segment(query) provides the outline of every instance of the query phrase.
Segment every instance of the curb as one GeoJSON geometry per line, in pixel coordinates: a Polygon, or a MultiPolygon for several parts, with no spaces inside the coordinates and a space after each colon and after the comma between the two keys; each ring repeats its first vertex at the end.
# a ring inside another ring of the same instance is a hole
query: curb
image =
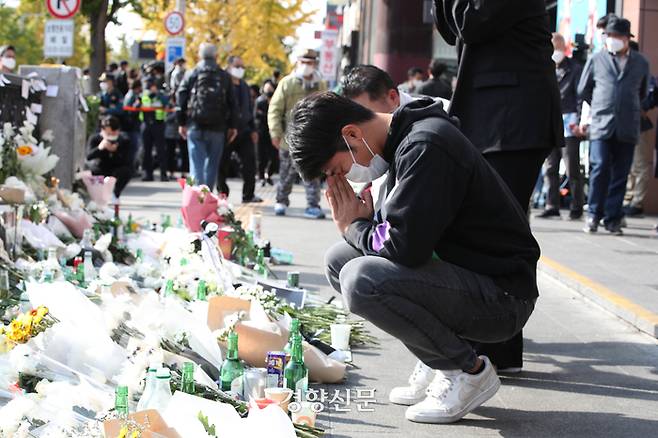
{"type": "Polygon", "coordinates": [[[634,326],[639,330],[653,337],[658,339],[658,315],[637,304],[597,282],[547,257],[541,256],[538,266],[538,270],[550,276],[581,295],[634,326]]]}

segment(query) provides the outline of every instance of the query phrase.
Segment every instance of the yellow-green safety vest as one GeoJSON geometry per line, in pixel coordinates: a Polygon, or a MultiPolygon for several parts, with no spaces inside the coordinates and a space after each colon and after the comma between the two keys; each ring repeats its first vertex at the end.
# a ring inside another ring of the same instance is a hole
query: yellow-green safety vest
{"type": "MultiPolygon", "coordinates": [[[[155,117],[156,121],[164,121],[166,116],[163,104],[160,99],[155,99],[152,101],[148,93],[144,92],[141,99],[142,108],[155,108],[155,117]]],[[[139,117],[140,121],[144,121],[144,112],[140,112],[139,117]]]]}

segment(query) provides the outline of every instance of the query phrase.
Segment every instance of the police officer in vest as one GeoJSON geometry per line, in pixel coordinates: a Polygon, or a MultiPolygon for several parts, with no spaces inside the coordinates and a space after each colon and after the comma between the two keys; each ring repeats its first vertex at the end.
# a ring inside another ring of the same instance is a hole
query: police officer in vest
{"type": "Polygon", "coordinates": [[[144,154],[143,163],[143,167],[145,174],[142,181],[154,181],[153,175],[154,165],[153,150],[154,146],[157,153],[157,159],[160,170],[160,177],[161,181],[168,181],[167,169],[168,157],[166,149],[165,133],[165,109],[168,99],[159,89],[157,84],[154,80],[149,79],[146,84],[147,86],[141,97],[141,104],[142,110],[140,114],[142,138],[144,154]]]}

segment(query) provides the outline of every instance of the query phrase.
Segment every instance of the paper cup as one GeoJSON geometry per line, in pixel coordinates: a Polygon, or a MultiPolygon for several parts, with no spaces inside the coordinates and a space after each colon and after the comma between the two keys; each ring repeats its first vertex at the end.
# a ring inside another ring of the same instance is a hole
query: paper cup
{"type": "Polygon", "coordinates": [[[265,397],[278,403],[278,404],[286,413],[288,410],[288,406],[291,399],[293,395],[293,391],[288,388],[284,388],[275,387],[271,388],[265,388],[265,397]]]}
{"type": "Polygon", "coordinates": [[[351,329],[351,325],[347,324],[331,324],[331,346],[335,349],[345,351],[349,350],[350,348],[349,342],[351,329]]]}
{"type": "Polygon", "coordinates": [[[292,418],[293,423],[298,424],[305,425],[310,427],[314,427],[317,415],[317,413],[321,408],[319,410],[313,405],[317,404],[309,401],[303,401],[301,402],[296,402],[290,403],[289,408],[292,418]]]}

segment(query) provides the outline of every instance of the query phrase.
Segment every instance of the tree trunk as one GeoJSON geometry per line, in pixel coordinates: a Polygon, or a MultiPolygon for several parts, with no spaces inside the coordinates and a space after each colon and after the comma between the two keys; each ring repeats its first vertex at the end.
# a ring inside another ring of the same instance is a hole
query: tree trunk
{"type": "Polygon", "coordinates": [[[90,44],[91,48],[90,55],[90,61],[89,65],[92,89],[94,93],[99,91],[98,77],[106,70],[106,62],[107,64],[106,53],[107,49],[105,37],[105,31],[108,19],[107,15],[108,7],[108,0],[102,0],[100,5],[96,12],[89,16],[90,34],[90,44]]]}

